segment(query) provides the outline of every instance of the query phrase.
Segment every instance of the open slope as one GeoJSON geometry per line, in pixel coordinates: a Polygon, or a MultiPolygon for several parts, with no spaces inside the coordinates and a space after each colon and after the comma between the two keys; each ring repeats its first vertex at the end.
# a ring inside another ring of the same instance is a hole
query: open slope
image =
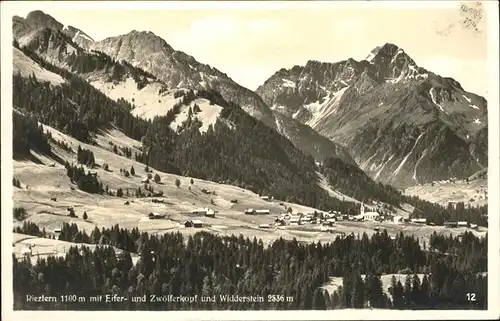
{"type": "MultiPolygon", "coordinates": [[[[280,237],[307,242],[327,242],[342,234],[361,233],[373,234],[376,226],[387,229],[390,236],[400,232],[417,235],[426,242],[433,232],[458,235],[467,229],[451,229],[411,224],[338,222],[333,232],[322,231],[319,225],[301,226],[288,226],[283,229],[258,229],[259,224],[273,224],[275,218],[289,207],[295,212],[312,213],[315,209],[291,203],[276,201],[264,201],[255,193],[235,186],[194,179],[194,184],[190,184],[191,178],[155,171],[161,178],[161,183],[151,183],[155,192],[163,191],[163,197],[150,197],[138,198],[134,196],[125,197],[91,194],[79,190],[70,181],[63,166],[54,162],[45,156],[32,152],[42,163],[38,164],[28,161],[14,161],[14,177],[20,180],[22,188],[14,188],[13,200],[16,207],[24,207],[29,215],[28,219],[50,232],[61,227],[62,223],[76,223],[79,227],[90,233],[95,226],[108,227],[118,224],[125,229],[137,227],[141,230],[156,233],[179,231],[185,234],[191,234],[202,229],[222,235],[241,234],[245,236],[262,238],[266,244],[280,237]],[[189,213],[204,206],[219,211],[213,219],[189,213]],[[207,226],[200,229],[186,228],[181,224],[190,219],[201,219],[207,226]],[[245,215],[244,210],[249,208],[270,210],[271,215],[245,215]],[[150,220],[147,216],[151,211],[166,214],[166,219],[150,220]],[[67,216],[69,207],[74,208],[77,218],[67,216]],[[88,220],[82,220],[84,210],[88,215],[88,220]],[[152,199],[160,199],[164,203],[153,203],[152,199]],[[180,179],[180,186],[176,188],[175,179],[180,179]],[[203,190],[211,192],[207,195],[203,190]],[[232,200],[238,200],[236,205],[232,200]]],[[[100,167],[92,169],[101,181],[111,189],[122,188],[126,196],[127,188],[133,196],[136,189],[145,185],[141,182],[146,176],[143,164],[114,153],[109,148],[110,144],[131,148],[136,148],[140,143],[124,136],[117,129],[98,134],[97,145],[84,144],[48,126],[43,126],[56,140],[64,142],[74,150],[80,146],[93,152],[100,167]],[[120,168],[129,170],[133,165],[136,176],[126,177],[120,173],[120,168]],[[108,164],[109,170],[104,170],[102,164],[108,164]]],[[[75,162],[77,156],[53,145],[53,153],[70,162],[75,162]]],[[[476,234],[484,235],[485,231],[481,230],[476,234]]],[[[14,224],[21,225],[21,221],[14,224]]]]}

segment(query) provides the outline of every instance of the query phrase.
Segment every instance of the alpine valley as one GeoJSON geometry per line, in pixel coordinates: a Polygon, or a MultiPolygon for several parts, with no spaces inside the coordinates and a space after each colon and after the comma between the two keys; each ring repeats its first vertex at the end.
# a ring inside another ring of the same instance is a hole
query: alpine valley
{"type": "Polygon", "coordinates": [[[99,310],[126,309],[153,310],[268,309],[395,308],[399,309],[440,308],[486,309],[488,213],[487,198],[488,119],[486,99],[464,90],[458,82],[423,69],[396,45],[386,44],[374,49],[365,61],[347,60],[335,63],[308,61],[306,65],[279,70],[254,92],[233,81],[228,75],[173,47],[150,31],[135,31],[97,41],[80,28],[64,25],[43,11],[33,11],[25,17],[13,17],[13,157],[14,309],[42,309],[36,300],[25,300],[29,295],[48,297],[68,293],[96,299],[89,302],[49,302],[43,309],[99,310]],[[159,304],[137,300],[146,295],[192,297],[201,293],[208,298],[224,292],[228,297],[261,295],[267,302],[163,302],[159,304]],[[131,298],[120,303],[98,302],[96,297],[104,293],[131,298]],[[466,300],[467,292],[477,294],[477,303],[466,300]]]}

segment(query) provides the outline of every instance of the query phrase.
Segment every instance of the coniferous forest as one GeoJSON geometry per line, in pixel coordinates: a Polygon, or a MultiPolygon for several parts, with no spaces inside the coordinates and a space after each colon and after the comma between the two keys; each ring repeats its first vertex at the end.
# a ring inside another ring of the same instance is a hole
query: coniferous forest
{"type": "MultiPolygon", "coordinates": [[[[400,234],[393,240],[383,231],[369,238],[366,234],[338,237],[330,244],[312,243],[308,244],[280,239],[265,247],[261,240],[232,236],[221,237],[204,231],[185,238],[181,233],[168,233],[161,235],[150,235],[137,229],[129,230],[122,229],[117,225],[111,228],[94,229],[89,236],[74,224],[65,224],[58,239],[79,243],[84,242],[97,245],[96,249],[71,247],[65,257],[51,257],[40,259],[33,265],[29,259],[14,259],[14,297],[15,309],[135,310],[248,309],[332,309],[368,307],[398,309],[487,309],[487,276],[483,273],[487,268],[487,238],[477,238],[470,232],[458,237],[431,235],[430,244],[421,247],[415,237],[400,234]],[[394,277],[387,293],[382,289],[381,274],[407,274],[404,283],[394,277]],[[126,298],[124,302],[90,302],[90,298],[108,294],[126,298]],[[168,296],[198,297],[191,302],[155,302],[153,297],[168,298],[168,296]],[[330,277],[343,277],[342,285],[330,293],[321,287],[328,283],[330,277]],[[56,297],[58,302],[27,302],[26,295],[56,297]],[[236,302],[225,302],[219,295],[240,296],[236,302]],[[86,302],[74,302],[62,296],[86,297],[86,302]],[[212,297],[216,296],[215,302],[202,302],[201,297],[212,297]],[[256,302],[242,302],[241,297],[255,297],[256,302]],[[140,255],[137,264],[133,263],[131,254],[140,255]],[[145,297],[145,302],[136,302],[138,297],[145,297]]],[[[33,223],[16,228],[15,232],[48,236],[33,223]]]]}
{"type": "MultiPolygon", "coordinates": [[[[383,229],[370,237],[366,234],[339,236],[330,243],[305,243],[281,238],[266,246],[261,240],[199,232],[190,236],[174,233],[148,234],[136,228],[129,230],[118,227],[96,228],[89,234],[74,224],[65,223],[57,235],[58,240],[75,243],[64,256],[50,256],[33,262],[29,257],[13,258],[14,308],[18,310],[260,310],[329,310],[349,308],[420,309],[487,309],[487,279],[488,237],[478,238],[468,231],[456,237],[432,234],[427,245],[416,237],[400,234],[392,238],[383,229]],[[382,277],[391,274],[405,275],[402,281],[393,276],[388,291],[383,286],[382,277]],[[332,290],[328,285],[334,278],[342,278],[341,285],[332,290]],[[37,302],[26,298],[42,296],[56,301],[37,302]],[[123,299],[109,303],[106,295],[123,299]],[[173,297],[186,298],[174,302],[173,297]]],[[[447,207],[404,195],[393,187],[375,182],[359,168],[332,156],[318,166],[313,158],[296,148],[289,140],[246,113],[236,104],[226,101],[218,92],[210,90],[175,92],[174,97],[180,99],[166,115],[148,121],[132,115],[133,104],[121,99],[114,101],[85,81],[83,74],[99,71],[106,74],[109,81],[119,81],[131,75],[140,90],[151,81],[160,81],[152,75],[125,62],[118,62],[100,51],[85,53],[61,32],[57,34],[56,41],[70,43],[78,50],[64,58],[69,70],[56,67],[36,54],[34,50],[47,49],[51,32],[47,31],[38,48],[16,47],[44,68],[67,80],[58,87],[38,80],[34,75],[24,79],[20,74],[13,75],[13,97],[14,159],[31,158],[31,151],[48,155],[65,166],[67,178],[83,192],[123,198],[124,190],[118,185],[114,194],[91,170],[99,164],[92,151],[80,147],[74,152],[76,164],[61,160],[52,152],[51,143],[61,146],[39,123],[46,124],[84,143],[95,144],[95,135],[102,130],[117,128],[129,137],[141,142],[141,152],[134,155],[146,168],[238,186],[276,199],[313,207],[324,211],[335,210],[347,214],[359,214],[359,205],[332,197],[320,186],[317,172],[322,173],[333,188],[364,202],[383,202],[395,209],[405,203],[416,207],[410,218],[426,217],[431,224],[443,225],[445,221],[465,220],[486,227],[488,207],[467,207],[462,203],[447,207]],[[222,107],[220,118],[203,133],[199,131],[201,124],[196,115],[200,110],[193,102],[201,97],[222,107]],[[169,127],[184,106],[190,106],[187,120],[175,130],[169,127]]],[[[33,222],[24,221],[14,232],[45,238],[56,237],[33,222]]],[[[24,208],[15,208],[13,215],[18,222],[28,217],[24,208]]],[[[134,196],[155,195],[155,191],[138,188],[134,196]]],[[[136,175],[133,167],[122,172],[126,177],[136,175]]],[[[122,150],[125,156],[131,158],[132,150],[122,150]]],[[[13,185],[22,189],[21,182],[14,180],[13,185]]],[[[92,221],[85,211],[82,219],[92,221]]]]}
{"type": "MultiPolygon", "coordinates": [[[[196,94],[192,91],[177,94],[183,96],[182,103],[187,105],[197,98],[204,98],[223,107],[220,119],[203,134],[198,131],[199,125],[193,112],[177,132],[168,126],[175,117],[175,112],[148,121],[132,116],[130,110],[134,107],[124,100],[113,101],[79,77],[46,62],[42,62],[46,68],[67,78],[68,82],[58,87],[39,81],[34,77],[26,79],[14,74],[14,106],[27,115],[36,116],[41,122],[52,126],[83,142],[91,142],[93,134],[100,129],[116,126],[130,137],[143,142],[143,154],[136,159],[162,171],[216,181],[222,181],[248,189],[260,194],[269,194],[276,198],[325,210],[336,209],[349,214],[359,213],[359,208],[353,203],[334,198],[318,185],[317,169],[323,173],[331,184],[347,195],[351,195],[363,200],[374,200],[386,202],[395,206],[406,202],[418,208],[413,217],[426,217],[431,222],[441,226],[447,220],[464,219],[482,226],[487,226],[487,206],[477,207],[456,206],[448,208],[413,197],[405,196],[392,187],[375,182],[359,169],[336,158],[329,158],[318,169],[313,158],[294,147],[292,143],[272,129],[247,114],[237,105],[227,101],[216,91],[198,90],[196,94]],[[228,124],[234,124],[237,130],[232,129],[228,124]]],[[[37,61],[43,61],[39,56],[23,47],[22,51],[37,61]]],[[[111,60],[102,53],[97,53],[105,65],[111,60]]],[[[140,70],[132,73],[137,77],[145,72],[140,70]]],[[[87,64],[84,56],[78,61],[82,64],[87,64]]],[[[119,68],[134,69],[129,64],[119,68]]],[[[39,149],[47,149],[41,141],[39,149]]],[[[15,121],[14,126],[24,130],[15,121]]],[[[34,126],[30,131],[35,132],[38,127],[34,126]]],[[[95,59],[90,54],[86,59],[95,59]]]]}

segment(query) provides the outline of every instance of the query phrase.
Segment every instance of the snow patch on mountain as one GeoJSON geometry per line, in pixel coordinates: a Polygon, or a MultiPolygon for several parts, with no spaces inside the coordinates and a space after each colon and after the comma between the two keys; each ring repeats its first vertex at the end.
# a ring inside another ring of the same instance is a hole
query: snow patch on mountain
{"type": "Polygon", "coordinates": [[[404,165],[411,154],[412,154],[416,147],[419,141],[422,137],[424,134],[424,132],[422,132],[417,138],[411,150],[410,151],[404,158],[394,172],[393,175],[394,176],[398,175],[398,174],[404,165]]]}
{"type": "Polygon", "coordinates": [[[59,75],[51,72],[43,68],[17,48],[13,48],[13,70],[14,74],[19,73],[23,76],[27,78],[31,76],[35,76],[39,81],[45,81],[49,82],[54,85],[60,85],[66,81],[59,75]]]}
{"type": "Polygon", "coordinates": [[[222,106],[216,105],[211,105],[209,100],[201,98],[193,101],[190,106],[184,106],[171,124],[170,127],[175,130],[188,118],[189,108],[193,109],[194,104],[197,104],[200,108],[201,111],[197,113],[193,113],[192,117],[197,119],[203,123],[200,129],[202,133],[207,131],[210,125],[214,126],[223,108],[222,106]]]}
{"type": "Polygon", "coordinates": [[[422,160],[425,156],[427,152],[427,149],[425,149],[415,165],[414,169],[413,178],[414,180],[418,182],[416,174],[417,174],[417,170],[418,166],[422,160]]]}
{"type": "Polygon", "coordinates": [[[481,122],[479,118],[476,118],[474,121],[474,123],[479,125],[480,123],[481,125],[481,122]]]}
{"type": "Polygon", "coordinates": [[[336,112],[342,97],[345,92],[349,87],[345,87],[334,93],[332,99],[326,99],[322,104],[318,101],[314,103],[303,106],[307,109],[313,113],[313,116],[306,124],[313,128],[324,118],[330,116],[336,112]]]}
{"type": "Polygon", "coordinates": [[[380,175],[387,164],[388,163],[393,159],[395,155],[393,153],[381,166],[376,174],[374,178],[377,179],[380,175]]]}
{"type": "Polygon", "coordinates": [[[159,92],[163,85],[159,83],[150,83],[140,90],[137,89],[137,83],[130,77],[117,84],[100,81],[91,81],[90,84],[94,87],[102,92],[115,101],[122,98],[135,106],[131,113],[134,115],[146,119],[151,119],[157,116],[165,115],[179,99],[173,97],[173,92],[164,93],[160,96],[159,92]]]}
{"type": "Polygon", "coordinates": [[[469,103],[473,102],[472,101],[470,98],[465,95],[462,95],[462,97],[464,97],[467,101],[469,103]]]}
{"type": "Polygon", "coordinates": [[[434,94],[434,88],[431,88],[429,91],[430,96],[433,103],[440,108],[440,110],[444,112],[444,110],[442,106],[436,102],[436,100],[434,94]]]}
{"type": "Polygon", "coordinates": [[[285,87],[292,88],[296,88],[296,84],[292,81],[287,79],[283,79],[282,77],[283,85],[285,87]]]}
{"type": "Polygon", "coordinates": [[[477,106],[473,104],[468,105],[472,108],[479,110],[480,108],[477,106]]]}

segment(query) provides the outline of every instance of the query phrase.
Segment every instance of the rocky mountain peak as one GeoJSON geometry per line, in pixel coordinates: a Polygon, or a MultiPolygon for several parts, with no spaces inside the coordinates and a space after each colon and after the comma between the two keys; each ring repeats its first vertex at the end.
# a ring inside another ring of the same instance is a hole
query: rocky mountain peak
{"type": "Polygon", "coordinates": [[[63,27],[63,25],[51,16],[47,14],[40,10],[29,12],[26,18],[26,21],[30,24],[39,28],[49,28],[55,30],[61,30],[63,27]]]}

